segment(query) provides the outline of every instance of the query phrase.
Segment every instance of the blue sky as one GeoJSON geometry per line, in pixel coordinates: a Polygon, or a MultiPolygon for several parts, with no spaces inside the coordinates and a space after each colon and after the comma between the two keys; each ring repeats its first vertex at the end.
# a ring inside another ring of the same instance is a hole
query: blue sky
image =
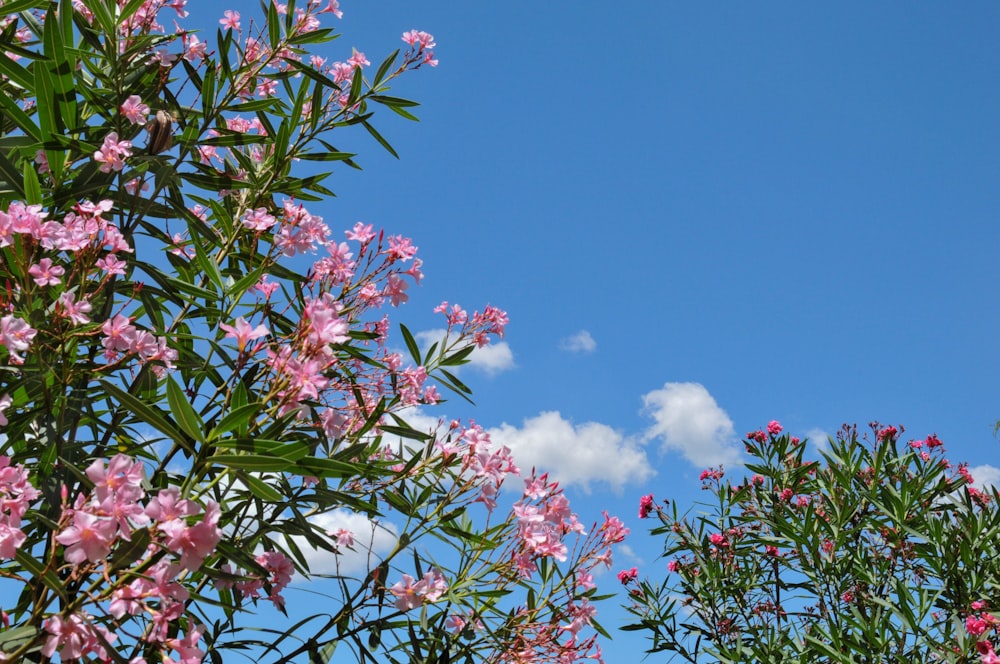
{"type": "MultiPolygon", "coordinates": [[[[395,317],[414,330],[432,331],[441,321],[430,310],[444,299],[472,310],[490,302],[510,312],[506,354],[480,357],[462,376],[475,390],[474,410],[454,400],[427,415],[474,417],[529,463],[543,463],[570,485],[576,509],[589,522],[606,509],[624,516],[634,532],[620,566],[662,576],[665,564],[635,515],[638,498],[647,492],[688,504],[699,498],[697,475],[707,464],[739,455],[739,435],[777,418],[796,435],[836,431],[843,422],[904,424],[916,439],[936,431],[955,461],[968,460],[982,478],[1000,480],[1000,446],[991,431],[1000,411],[997,295],[1000,197],[1000,52],[995,46],[1000,7],[993,3],[804,3],[546,2],[344,2],[343,37],[328,48],[332,59],[347,59],[353,45],[377,62],[413,27],[435,34],[440,66],[405,78],[392,93],[421,101],[418,124],[385,115],[376,123],[402,156],[393,160],[363,133],[346,134],[337,147],[360,153],[363,174],[340,168],[330,182],[339,197],[314,209],[336,229],[360,220],[414,237],[425,263],[426,280],[395,317]]],[[[621,633],[608,649],[612,662],[646,647],[640,637],[621,633]]],[[[208,27],[230,4],[214,1],[197,3],[208,27]]],[[[609,629],[621,618],[609,605],[600,616],[609,629]]]]}

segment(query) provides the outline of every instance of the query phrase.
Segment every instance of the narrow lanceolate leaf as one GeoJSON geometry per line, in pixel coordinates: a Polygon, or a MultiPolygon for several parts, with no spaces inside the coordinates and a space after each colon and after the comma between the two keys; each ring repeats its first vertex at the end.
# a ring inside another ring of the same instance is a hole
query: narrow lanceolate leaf
{"type": "Polygon", "coordinates": [[[384,60],[379,67],[373,81],[373,86],[377,88],[383,79],[388,73],[393,65],[400,51],[397,49],[384,60]]]}
{"type": "Polygon", "coordinates": [[[196,440],[203,443],[207,442],[204,423],[191,404],[187,396],[182,389],[171,377],[167,379],[167,396],[171,411],[174,417],[183,431],[196,440]]]}
{"type": "MultiPolygon", "coordinates": [[[[13,60],[4,52],[0,52],[0,74],[4,75],[14,83],[23,89],[31,91],[34,86],[34,80],[32,75],[22,66],[17,62],[13,60]]],[[[4,5],[0,5],[0,10],[6,9],[4,5]]]]}
{"type": "Polygon", "coordinates": [[[399,155],[388,142],[371,124],[366,121],[361,123],[369,133],[391,154],[398,159],[399,155]]]}
{"type": "Polygon", "coordinates": [[[254,402],[235,409],[226,415],[212,431],[209,435],[209,440],[213,441],[219,438],[222,434],[227,433],[235,429],[240,429],[242,434],[245,435],[245,431],[249,422],[257,415],[261,408],[261,404],[254,402]]]}
{"type": "Polygon", "coordinates": [[[211,463],[231,468],[258,472],[281,472],[292,466],[292,462],[282,458],[260,455],[218,454],[210,457],[211,463]]]}
{"type": "Polygon", "coordinates": [[[99,382],[103,389],[124,408],[130,412],[142,421],[168,436],[181,447],[189,452],[194,451],[189,438],[176,426],[170,422],[165,413],[154,406],[148,404],[109,382],[103,380],[99,382]]]}
{"type": "MultiPolygon", "coordinates": [[[[63,30],[66,20],[57,21],[45,21],[43,31],[43,40],[49,59],[45,63],[48,67],[57,109],[56,122],[61,135],[69,128],[78,127],[76,97],[74,76],[76,61],[70,58],[70,51],[65,47],[63,30]]],[[[72,16],[73,8],[70,0],[60,0],[59,14],[72,16]]],[[[41,66],[41,61],[34,66],[41,66]]]]}
{"type": "Polygon", "coordinates": [[[9,0],[0,4],[0,10],[5,16],[32,9],[40,9],[47,8],[50,4],[49,0],[9,0]]]}
{"type": "Polygon", "coordinates": [[[42,193],[40,183],[32,163],[26,160],[24,163],[23,174],[24,194],[26,201],[30,204],[38,205],[42,204],[42,193]]]}
{"type": "Polygon", "coordinates": [[[34,140],[37,142],[42,142],[42,132],[36,123],[24,112],[13,98],[5,94],[0,94],[0,114],[5,115],[16,123],[18,127],[34,140]]]}
{"type": "Polygon", "coordinates": [[[421,361],[421,355],[419,347],[414,338],[406,326],[401,324],[400,328],[404,341],[411,356],[418,365],[421,361]]]}
{"type": "Polygon", "coordinates": [[[283,498],[282,494],[264,481],[255,475],[247,473],[240,473],[239,480],[246,484],[251,493],[263,500],[274,503],[281,502],[283,498]]]}
{"type": "Polygon", "coordinates": [[[325,458],[311,457],[298,461],[295,467],[288,471],[301,475],[309,475],[328,478],[333,477],[345,478],[352,477],[362,477],[364,468],[358,465],[325,458]]]}

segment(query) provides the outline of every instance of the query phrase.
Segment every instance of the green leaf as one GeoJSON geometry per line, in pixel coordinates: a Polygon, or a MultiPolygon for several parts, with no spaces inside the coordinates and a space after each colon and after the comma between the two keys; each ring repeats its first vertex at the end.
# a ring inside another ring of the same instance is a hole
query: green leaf
{"type": "Polygon", "coordinates": [[[25,197],[25,193],[23,187],[23,178],[22,174],[8,158],[4,152],[0,150],[0,174],[5,184],[11,187],[11,191],[15,193],[18,197],[25,197]]]}
{"type": "Polygon", "coordinates": [[[281,472],[292,466],[292,462],[278,457],[247,454],[217,454],[208,458],[212,464],[216,464],[231,468],[260,472],[281,472]]]}
{"type": "Polygon", "coordinates": [[[386,105],[390,110],[410,121],[419,122],[419,118],[403,109],[403,108],[392,105],[386,105]]]}
{"type": "MultiPolygon", "coordinates": [[[[43,39],[45,51],[49,59],[44,62],[48,69],[58,111],[56,115],[56,125],[61,135],[68,128],[78,127],[76,97],[74,76],[76,69],[76,60],[68,58],[68,51],[64,42],[65,31],[69,29],[69,38],[72,39],[72,18],[73,8],[70,0],[60,0],[58,20],[46,20],[43,29],[43,39]],[[67,24],[67,16],[71,22],[67,24]]],[[[61,163],[59,163],[60,172],[52,172],[57,181],[61,178],[61,163]]],[[[39,62],[34,66],[38,67],[43,63],[39,62]]]]}
{"type": "Polygon", "coordinates": [[[184,449],[193,454],[194,450],[189,439],[178,428],[171,424],[162,411],[138,399],[133,395],[102,379],[99,383],[109,395],[121,403],[120,405],[144,422],[168,436],[184,449]]]}
{"type": "Polygon", "coordinates": [[[267,11],[266,24],[267,26],[271,50],[277,50],[281,38],[280,29],[281,25],[277,10],[277,3],[269,1],[267,11]]]}
{"type": "Polygon", "coordinates": [[[340,90],[341,88],[334,80],[326,76],[311,66],[294,60],[286,60],[287,64],[301,73],[319,83],[334,90],[340,90]]]}
{"type": "Polygon", "coordinates": [[[470,345],[442,359],[440,363],[441,366],[458,366],[468,363],[467,357],[472,354],[476,348],[474,345],[470,345]]]}
{"type": "Polygon", "coordinates": [[[337,152],[318,152],[316,153],[300,153],[296,156],[303,160],[314,161],[347,161],[357,155],[355,153],[337,152]]]}
{"type": "Polygon", "coordinates": [[[351,77],[351,91],[347,98],[347,108],[353,108],[360,98],[365,86],[365,78],[361,71],[361,66],[354,69],[354,76],[351,77]]]}
{"type": "Polygon", "coordinates": [[[222,147],[227,147],[266,143],[270,140],[269,136],[221,130],[219,136],[207,137],[199,141],[199,145],[222,147]]]}
{"type": "Polygon", "coordinates": [[[411,333],[405,325],[400,324],[400,330],[404,339],[404,341],[411,356],[418,365],[421,361],[421,355],[419,347],[411,333]]]}
{"type": "Polygon", "coordinates": [[[275,503],[282,502],[283,498],[282,494],[262,480],[254,475],[244,473],[239,475],[240,481],[244,482],[252,493],[259,498],[268,502],[275,503]]]}
{"type": "Polygon", "coordinates": [[[388,106],[409,107],[415,107],[421,105],[417,102],[402,98],[382,95],[370,95],[368,99],[388,106]]]}
{"type": "Polygon", "coordinates": [[[213,441],[219,438],[223,434],[236,429],[240,430],[241,435],[245,435],[248,423],[255,417],[263,405],[255,402],[233,410],[224,417],[208,436],[209,441],[213,441]]]}
{"type": "Polygon", "coordinates": [[[64,600],[66,599],[64,583],[59,578],[54,571],[46,566],[31,553],[23,549],[16,550],[16,561],[27,571],[33,576],[33,582],[37,584],[40,579],[47,588],[64,600]]]}
{"type": "Polygon", "coordinates": [[[306,32],[299,31],[289,39],[289,43],[296,45],[322,43],[331,41],[341,36],[335,33],[331,28],[322,28],[306,32]]]}
{"type": "Polygon", "coordinates": [[[43,203],[41,187],[33,163],[25,159],[23,171],[24,195],[28,204],[39,205],[43,203]]]}
{"type": "Polygon", "coordinates": [[[201,418],[195,411],[183,390],[170,376],[166,381],[167,397],[172,413],[183,431],[196,440],[203,443],[207,442],[205,435],[205,425],[201,418]]]}
{"type": "MultiPolygon", "coordinates": [[[[0,651],[13,652],[35,637],[39,630],[36,626],[24,625],[0,632],[0,651]]],[[[41,642],[37,646],[41,648],[41,642]]]]}
{"type": "Polygon", "coordinates": [[[295,468],[288,471],[301,475],[311,475],[324,478],[335,477],[343,478],[362,477],[364,467],[359,465],[325,458],[309,457],[298,461],[295,468]]]}
{"type": "Polygon", "coordinates": [[[425,442],[434,437],[426,433],[418,431],[409,427],[386,425],[378,425],[379,431],[404,438],[425,442]]]}
{"type": "Polygon", "coordinates": [[[443,369],[440,369],[441,374],[445,376],[451,384],[450,386],[457,389],[457,390],[466,394],[472,394],[472,390],[459,380],[451,373],[443,369]]]}
{"type": "Polygon", "coordinates": [[[386,140],[371,124],[366,121],[361,123],[370,134],[392,155],[398,159],[399,155],[386,140]]]}
{"type": "Polygon", "coordinates": [[[117,34],[115,20],[109,11],[106,0],[99,0],[87,3],[88,8],[93,12],[95,19],[98,23],[101,31],[106,35],[113,35],[117,34]]]}
{"type": "MultiPolygon", "coordinates": [[[[201,272],[208,277],[211,282],[223,293],[225,290],[225,284],[218,266],[214,258],[206,253],[203,243],[194,238],[192,245],[195,251],[195,256],[193,263],[201,268],[201,272]]],[[[212,299],[216,299],[215,293],[213,293],[212,299]]]]}
{"type": "Polygon", "coordinates": [[[9,0],[0,5],[0,10],[5,15],[9,15],[32,9],[41,9],[48,8],[50,3],[48,0],[9,0]]]}
{"type": "Polygon", "coordinates": [[[373,81],[373,86],[377,87],[388,73],[399,54],[399,50],[397,49],[392,53],[380,64],[373,81]]]}
{"type": "Polygon", "coordinates": [[[287,442],[255,438],[242,438],[234,440],[229,439],[221,440],[215,443],[216,448],[237,450],[252,453],[257,453],[289,461],[295,462],[308,456],[310,452],[309,446],[302,442],[287,442]]]}
{"type": "Polygon", "coordinates": [[[40,127],[20,108],[15,99],[6,94],[0,94],[0,111],[14,121],[20,129],[37,142],[42,142],[42,133],[40,127]]]}
{"type": "MultiPolygon", "coordinates": [[[[9,57],[6,52],[0,51],[0,74],[5,76],[18,86],[30,93],[34,90],[34,79],[27,69],[9,57]]],[[[0,6],[0,9],[5,9],[5,6],[0,6]]]]}

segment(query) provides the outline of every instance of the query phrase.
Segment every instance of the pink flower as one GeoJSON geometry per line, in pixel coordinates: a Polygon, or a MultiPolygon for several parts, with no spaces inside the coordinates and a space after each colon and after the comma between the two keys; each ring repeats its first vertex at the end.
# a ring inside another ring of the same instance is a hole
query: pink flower
{"type": "Polygon", "coordinates": [[[187,633],[183,639],[169,639],[164,643],[178,653],[180,659],[176,660],[165,657],[163,660],[164,664],[200,664],[203,660],[204,654],[196,645],[204,631],[204,626],[193,626],[189,625],[187,633]]]}
{"type": "Polygon", "coordinates": [[[653,494],[648,494],[640,498],[639,512],[638,516],[643,519],[648,517],[650,513],[654,508],[654,499],[653,494]]]}
{"type": "Polygon", "coordinates": [[[396,608],[402,611],[407,611],[419,607],[422,603],[422,599],[414,582],[414,578],[407,574],[402,574],[402,580],[390,587],[390,592],[397,598],[395,602],[396,608]]]}
{"type": "Polygon", "coordinates": [[[780,434],[783,429],[782,425],[776,420],[771,420],[767,425],[767,432],[771,435],[776,435],[780,434]]]}
{"type": "Polygon", "coordinates": [[[62,662],[82,658],[94,652],[102,660],[108,659],[104,644],[115,641],[117,636],[101,626],[92,624],[86,611],[72,614],[65,618],[60,615],[53,615],[45,621],[44,628],[49,634],[41,651],[44,656],[49,658],[57,651],[62,662]]]}
{"type": "Polygon", "coordinates": [[[236,326],[231,326],[223,323],[219,325],[220,329],[227,331],[226,338],[233,338],[237,339],[238,348],[241,353],[245,350],[247,343],[252,340],[266,336],[270,332],[263,324],[259,325],[255,328],[251,328],[250,324],[240,316],[234,322],[236,326]]]}
{"type": "Polygon", "coordinates": [[[6,347],[10,353],[12,362],[20,365],[24,360],[18,353],[28,350],[37,331],[21,319],[13,315],[8,315],[0,318],[0,344],[6,347]]]}
{"type": "Polygon", "coordinates": [[[415,583],[413,577],[407,574],[402,574],[402,580],[393,585],[390,591],[396,598],[395,606],[403,612],[420,606],[425,602],[437,602],[448,588],[443,576],[437,570],[429,570],[420,581],[415,583]]]}
{"type": "Polygon", "coordinates": [[[258,209],[248,211],[243,217],[243,225],[252,230],[259,231],[265,231],[278,221],[272,215],[268,214],[266,208],[256,208],[258,209]]]}
{"type": "Polygon", "coordinates": [[[58,301],[59,305],[59,314],[64,317],[69,319],[76,325],[82,325],[91,321],[87,315],[92,309],[92,305],[85,299],[76,301],[72,293],[62,293],[58,301]]]}
{"type": "Polygon", "coordinates": [[[236,31],[240,31],[240,14],[233,10],[224,10],[224,18],[219,20],[220,25],[225,29],[231,29],[236,31]]]}
{"type": "Polygon", "coordinates": [[[200,567],[205,558],[213,552],[221,537],[222,533],[217,524],[221,514],[219,506],[216,502],[209,502],[201,521],[193,525],[189,526],[183,521],[179,519],[160,524],[160,530],[167,535],[166,547],[180,556],[179,564],[183,569],[194,570],[200,567]]]}
{"type": "Polygon", "coordinates": [[[106,136],[100,149],[94,153],[94,160],[102,164],[100,170],[105,173],[109,173],[113,170],[120,171],[124,168],[124,160],[132,155],[132,145],[130,141],[124,140],[119,142],[117,132],[111,132],[106,136]]]}
{"type": "Polygon", "coordinates": [[[116,524],[112,521],[78,509],[73,514],[73,525],[67,527],[56,536],[55,540],[67,547],[63,555],[68,562],[78,564],[86,560],[95,563],[102,562],[110,552],[110,548],[116,534],[116,524]]]}
{"type": "Polygon", "coordinates": [[[431,49],[435,47],[434,37],[428,33],[422,31],[412,30],[403,33],[402,40],[411,46],[421,50],[426,48],[431,49]]]}
{"type": "Polygon", "coordinates": [[[0,522],[0,560],[5,559],[13,559],[16,555],[17,549],[20,548],[26,539],[26,536],[19,528],[0,522]]]}
{"type": "Polygon", "coordinates": [[[389,274],[383,294],[389,298],[392,306],[398,306],[408,301],[409,297],[405,292],[408,288],[408,284],[401,279],[397,274],[389,274]]]}
{"type": "Polygon", "coordinates": [[[898,434],[898,430],[894,426],[889,426],[884,428],[877,431],[876,436],[877,440],[882,441],[886,440],[888,438],[894,438],[898,434]]]}
{"type": "Polygon", "coordinates": [[[97,261],[96,266],[106,272],[108,276],[115,275],[125,275],[126,262],[120,260],[113,254],[109,254],[97,261]]]}
{"type": "Polygon", "coordinates": [[[137,335],[137,329],[131,324],[131,320],[119,314],[113,318],[106,321],[102,326],[102,331],[105,336],[102,340],[102,345],[110,352],[125,351],[129,350],[137,335]]]}
{"type": "Polygon", "coordinates": [[[207,56],[207,43],[200,41],[196,35],[185,32],[182,36],[182,40],[184,44],[184,49],[183,58],[191,62],[198,60],[204,60],[207,56]]]}
{"type": "Polygon", "coordinates": [[[371,224],[364,224],[360,220],[353,225],[353,230],[345,231],[348,240],[358,241],[362,244],[366,244],[375,238],[376,234],[372,231],[373,227],[371,224]]]}
{"type": "Polygon", "coordinates": [[[347,62],[354,68],[358,68],[371,65],[371,64],[363,52],[357,51],[356,49],[352,49],[352,55],[347,62]]]}
{"type": "Polygon", "coordinates": [[[342,11],[339,8],[339,4],[338,0],[328,0],[327,6],[319,12],[322,13],[332,13],[336,18],[341,19],[343,15],[342,11]]]}
{"type": "Polygon", "coordinates": [[[120,107],[122,113],[130,123],[135,124],[144,123],[150,111],[148,105],[144,104],[138,95],[130,95],[120,107]]]}
{"type": "Polygon", "coordinates": [[[53,265],[51,259],[47,258],[43,258],[36,264],[31,266],[28,271],[36,284],[43,287],[47,285],[56,285],[62,282],[60,278],[65,272],[65,268],[57,265],[53,265]]]}
{"type": "Polygon", "coordinates": [[[604,533],[603,538],[603,543],[608,544],[622,542],[630,532],[618,518],[613,516],[609,516],[608,512],[604,510],[605,523],[601,526],[600,531],[604,533]]]}
{"type": "Polygon", "coordinates": [[[335,537],[339,546],[346,548],[353,547],[355,540],[352,532],[343,528],[337,528],[336,530],[327,532],[327,536],[335,537]]]}
{"type": "Polygon", "coordinates": [[[634,567],[629,570],[621,570],[617,575],[617,577],[622,584],[625,585],[632,581],[636,579],[638,575],[638,571],[636,567],[634,567]]]}
{"type": "Polygon", "coordinates": [[[989,625],[987,621],[976,615],[971,615],[966,618],[965,624],[967,632],[973,636],[978,636],[984,633],[987,629],[989,625]]]}

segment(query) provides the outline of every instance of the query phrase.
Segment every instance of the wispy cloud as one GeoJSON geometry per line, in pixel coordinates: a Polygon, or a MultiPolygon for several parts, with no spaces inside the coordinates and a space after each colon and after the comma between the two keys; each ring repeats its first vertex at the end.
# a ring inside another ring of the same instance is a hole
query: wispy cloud
{"type": "Polygon", "coordinates": [[[645,439],[659,441],[661,450],[678,452],[694,465],[704,467],[722,464],[731,465],[739,463],[741,454],[733,423],[726,412],[721,408],[705,387],[699,383],[666,383],[662,389],[652,391],[643,396],[644,412],[655,420],[654,424],[646,430],[645,439]]]}
{"type": "Polygon", "coordinates": [[[559,412],[549,411],[524,420],[519,428],[506,423],[490,431],[492,442],[509,446],[523,474],[528,474],[533,466],[540,472],[549,471],[553,479],[565,484],[576,484],[588,491],[591,483],[605,483],[618,493],[628,484],[642,483],[654,474],[640,441],[632,439],[604,424],[591,422],[575,425],[561,416],[559,412]]]}
{"type": "Polygon", "coordinates": [[[582,330],[577,333],[568,337],[561,339],[559,343],[559,349],[565,351],[573,353],[591,353],[595,351],[597,347],[597,343],[588,330],[582,330]]]}

